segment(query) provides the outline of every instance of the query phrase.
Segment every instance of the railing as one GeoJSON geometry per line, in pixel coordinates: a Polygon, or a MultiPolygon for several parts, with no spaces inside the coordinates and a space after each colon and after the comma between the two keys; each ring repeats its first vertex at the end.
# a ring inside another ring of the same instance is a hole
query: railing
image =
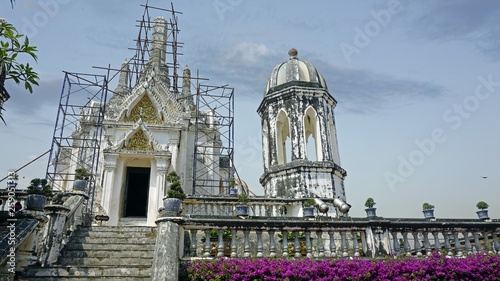
{"type": "Polygon", "coordinates": [[[85,207],[83,203],[88,200],[88,196],[82,192],[76,192],[74,193],[65,193],[57,204],[50,205],[46,205],[44,209],[48,217],[48,221],[45,226],[44,233],[42,251],[40,261],[42,266],[46,266],[54,264],[59,257],[60,251],[67,242],[77,225],[84,223],[86,219],[83,210],[85,207]]]}
{"type": "Polygon", "coordinates": [[[422,256],[429,255],[434,251],[440,251],[445,255],[459,257],[473,253],[482,252],[500,254],[500,221],[483,222],[476,220],[447,220],[427,221],[423,219],[402,220],[398,219],[380,219],[370,220],[366,219],[328,218],[319,219],[289,218],[258,218],[240,219],[232,217],[221,218],[209,217],[186,217],[173,220],[185,231],[184,238],[181,244],[183,254],[180,258],[186,260],[194,258],[214,258],[224,256],[235,258],[252,257],[299,257],[322,258],[355,257],[372,258],[391,255],[422,256]]]}
{"type": "Polygon", "coordinates": [[[16,190],[13,195],[11,192],[10,194],[8,190],[3,189],[1,190],[0,191],[0,201],[1,199],[0,207],[0,211],[8,212],[11,202],[11,200],[15,200],[14,204],[19,203],[18,206],[21,208],[18,210],[13,210],[15,211],[19,211],[23,209],[25,209],[26,203],[26,198],[27,194],[25,190],[16,190]]]}
{"type": "MultiPolygon", "coordinates": [[[[188,216],[237,216],[236,207],[243,204],[237,201],[237,197],[207,196],[202,196],[200,197],[188,197],[188,199],[183,200],[183,215],[188,216]]],[[[269,217],[273,216],[290,217],[296,217],[302,203],[305,199],[280,198],[256,197],[252,197],[250,202],[244,204],[250,207],[248,215],[254,217],[269,217]]],[[[322,199],[333,211],[333,199],[322,199]]]]}
{"type": "MultiPolygon", "coordinates": [[[[179,263],[196,259],[241,258],[309,258],[313,259],[358,258],[373,259],[393,256],[426,257],[437,251],[449,257],[460,257],[475,253],[500,254],[500,220],[448,219],[393,219],[377,217],[369,218],[353,218],[345,216],[337,216],[317,215],[311,218],[302,217],[301,205],[302,199],[253,198],[247,203],[252,209],[249,216],[234,215],[236,206],[242,204],[233,197],[191,197],[183,201],[184,209],[182,216],[169,217],[167,212],[162,213],[157,221],[158,233],[152,270],[152,280],[178,280],[179,263]]],[[[324,200],[329,206],[334,203],[329,200],[324,200]]]]}

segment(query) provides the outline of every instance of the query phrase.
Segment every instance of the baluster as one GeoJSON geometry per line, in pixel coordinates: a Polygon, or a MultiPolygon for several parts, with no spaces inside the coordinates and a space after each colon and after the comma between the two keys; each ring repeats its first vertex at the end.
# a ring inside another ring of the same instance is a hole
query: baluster
{"type": "Polygon", "coordinates": [[[447,255],[448,256],[452,257],[453,255],[452,251],[450,250],[452,249],[450,243],[450,239],[449,234],[448,232],[444,232],[443,235],[444,235],[445,249],[446,249],[447,255]]]}
{"type": "Polygon", "coordinates": [[[329,256],[333,258],[335,258],[337,256],[336,253],[336,247],[334,235],[334,231],[330,230],[329,232],[328,230],[330,248],[330,252],[329,256]]]}
{"type": "Polygon", "coordinates": [[[250,231],[248,230],[244,230],[244,257],[248,257],[252,256],[250,254],[249,235],[250,231]]]}
{"type": "Polygon", "coordinates": [[[318,256],[319,258],[323,258],[325,257],[324,248],[323,234],[321,230],[320,229],[317,233],[318,241],[318,256]]]}
{"type": "Polygon", "coordinates": [[[305,234],[306,238],[306,247],[307,257],[311,258],[312,256],[312,251],[311,238],[311,234],[310,230],[306,230],[305,234]]]}
{"type": "Polygon", "coordinates": [[[422,255],[421,251],[420,250],[421,247],[417,231],[413,231],[412,234],[414,241],[414,248],[417,257],[421,257],[422,255]]]}
{"type": "Polygon", "coordinates": [[[348,257],[349,255],[347,250],[348,248],[347,246],[346,231],[342,231],[340,232],[341,238],[341,244],[342,256],[344,257],[348,257]]]}
{"type": "Polygon", "coordinates": [[[288,243],[287,239],[288,231],[284,230],[282,230],[282,256],[286,258],[287,256],[288,258],[288,243]]]}
{"type": "Polygon", "coordinates": [[[200,215],[208,215],[208,204],[204,203],[203,204],[203,208],[201,208],[201,211],[204,212],[200,215]]]}
{"type": "Polygon", "coordinates": [[[256,231],[257,237],[257,257],[259,257],[259,258],[263,257],[263,251],[262,234],[262,229],[261,231],[260,229],[256,231]]]}
{"type": "Polygon", "coordinates": [[[455,246],[456,254],[457,257],[462,257],[463,255],[461,243],[458,236],[459,232],[458,231],[454,231],[453,235],[454,237],[455,246]]]}
{"type": "Polygon", "coordinates": [[[479,237],[480,233],[479,232],[475,232],[473,233],[475,246],[477,252],[479,252],[483,250],[483,248],[481,244],[480,245],[480,241],[479,237]]]}
{"type": "Polygon", "coordinates": [[[359,257],[360,255],[359,251],[359,247],[357,239],[357,232],[352,231],[354,232],[352,232],[353,248],[353,252],[355,257],[359,257]]]}
{"type": "Polygon", "coordinates": [[[302,251],[301,252],[302,248],[299,239],[299,233],[296,229],[293,233],[294,233],[294,256],[298,258],[299,257],[301,257],[302,251]]]}
{"type": "Polygon", "coordinates": [[[424,242],[424,246],[426,253],[426,255],[429,256],[431,255],[431,247],[428,235],[429,235],[429,232],[425,231],[423,233],[424,240],[423,244],[424,242]]]}
{"type": "Polygon", "coordinates": [[[206,257],[210,257],[211,254],[210,253],[211,248],[210,239],[210,231],[209,229],[205,229],[204,231],[205,235],[205,247],[203,256],[206,257]]]}
{"type": "Polygon", "coordinates": [[[196,238],[197,234],[197,230],[195,229],[191,229],[193,230],[190,230],[191,239],[191,243],[190,256],[192,257],[196,257],[197,253],[196,254],[198,240],[197,242],[196,238]]]}
{"type": "Polygon", "coordinates": [[[436,231],[432,233],[434,237],[434,244],[435,242],[434,246],[435,248],[439,253],[441,250],[441,245],[439,239],[439,232],[436,231]]]}
{"type": "Polygon", "coordinates": [[[219,229],[218,232],[218,246],[217,251],[218,249],[217,255],[218,257],[222,257],[224,254],[224,244],[223,237],[224,231],[223,229],[219,229]]]}
{"type": "Polygon", "coordinates": [[[408,236],[409,233],[407,232],[403,232],[402,234],[404,242],[404,249],[405,253],[407,256],[411,256],[411,251],[410,253],[411,248],[409,243],[408,236]]]}
{"type": "Polygon", "coordinates": [[[492,245],[490,245],[489,236],[490,232],[484,231],[483,233],[485,249],[488,254],[493,254],[493,252],[492,245]]]}
{"type": "Polygon", "coordinates": [[[498,232],[494,232],[496,233],[493,233],[493,239],[495,247],[496,253],[498,255],[500,255],[500,243],[498,235],[498,232]]]}
{"type": "Polygon", "coordinates": [[[391,233],[393,241],[393,248],[395,252],[396,253],[397,253],[401,252],[401,249],[399,241],[397,236],[398,232],[393,230],[391,233]]]}
{"type": "Polygon", "coordinates": [[[270,249],[270,257],[272,258],[276,257],[275,239],[274,237],[275,231],[273,230],[269,230],[270,249]]]}
{"type": "Polygon", "coordinates": [[[236,258],[237,256],[237,240],[236,236],[237,232],[235,229],[232,229],[231,232],[231,258],[236,258]]]}
{"type": "Polygon", "coordinates": [[[472,250],[472,246],[470,242],[469,232],[464,230],[462,234],[463,234],[464,238],[465,255],[469,255],[473,253],[472,250]]]}

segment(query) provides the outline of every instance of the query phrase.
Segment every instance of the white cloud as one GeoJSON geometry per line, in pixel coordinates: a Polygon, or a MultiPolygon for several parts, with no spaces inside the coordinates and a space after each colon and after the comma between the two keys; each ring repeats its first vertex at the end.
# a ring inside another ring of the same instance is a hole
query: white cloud
{"type": "Polygon", "coordinates": [[[263,61],[267,56],[271,55],[271,51],[266,45],[262,44],[242,42],[236,45],[231,49],[227,53],[224,58],[226,62],[231,62],[232,65],[238,64],[244,67],[252,67],[257,65],[263,61]]]}

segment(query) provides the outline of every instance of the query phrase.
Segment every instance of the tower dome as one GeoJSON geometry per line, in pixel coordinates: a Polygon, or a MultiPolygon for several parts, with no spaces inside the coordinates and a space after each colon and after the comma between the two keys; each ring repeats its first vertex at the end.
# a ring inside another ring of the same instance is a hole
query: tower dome
{"type": "Polygon", "coordinates": [[[315,67],[309,62],[298,59],[298,52],[294,47],[288,51],[289,56],[289,60],[277,65],[273,70],[266,87],[265,94],[267,94],[271,91],[275,90],[279,86],[290,83],[294,83],[306,85],[309,87],[313,87],[327,89],[327,86],[325,80],[315,67]]]}

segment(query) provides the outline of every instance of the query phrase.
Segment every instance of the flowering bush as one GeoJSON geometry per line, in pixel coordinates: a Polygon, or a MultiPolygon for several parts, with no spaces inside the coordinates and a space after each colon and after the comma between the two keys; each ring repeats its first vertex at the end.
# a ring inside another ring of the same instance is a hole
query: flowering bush
{"type": "Polygon", "coordinates": [[[500,257],[480,254],[476,255],[471,255],[465,258],[448,258],[436,253],[426,259],[404,258],[379,260],[347,259],[314,261],[309,259],[296,260],[278,259],[226,259],[193,261],[184,266],[181,270],[184,274],[180,280],[201,281],[223,281],[227,280],[236,281],[306,281],[313,280],[317,281],[344,280],[394,280],[398,281],[411,280],[500,280],[500,257]]]}

